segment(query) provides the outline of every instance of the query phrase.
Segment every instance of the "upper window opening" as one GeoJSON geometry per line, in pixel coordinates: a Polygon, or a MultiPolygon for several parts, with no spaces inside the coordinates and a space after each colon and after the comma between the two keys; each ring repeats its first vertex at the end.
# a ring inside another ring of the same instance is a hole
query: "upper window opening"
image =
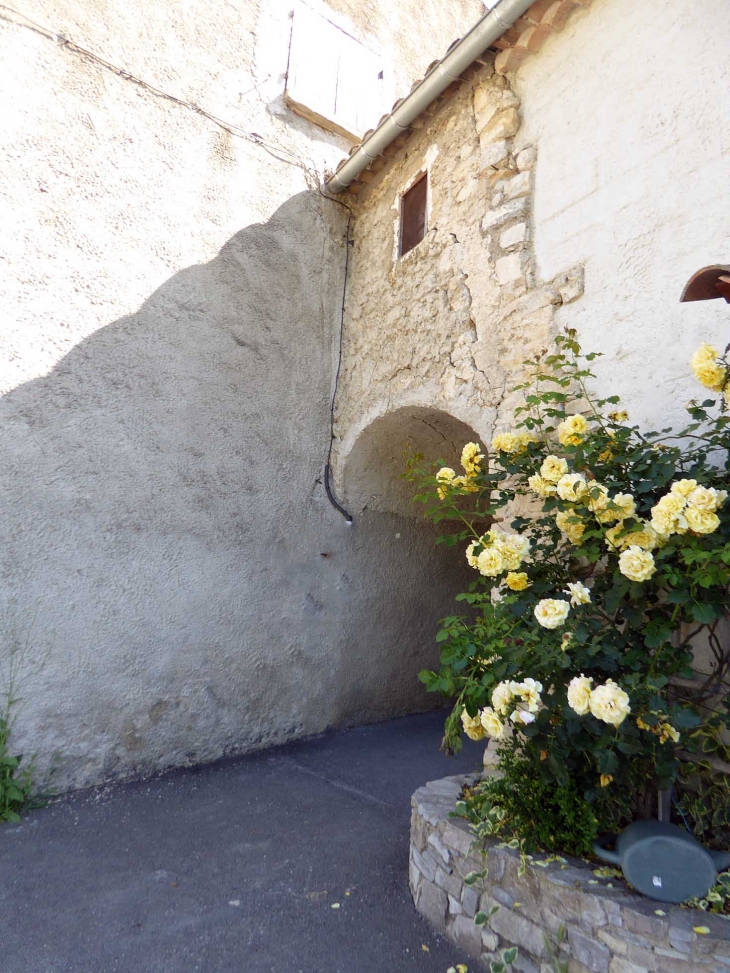
{"type": "Polygon", "coordinates": [[[401,205],[401,220],[399,256],[403,256],[415,247],[425,236],[427,229],[427,207],[428,177],[425,172],[410,189],[402,196],[401,205]]]}
{"type": "Polygon", "coordinates": [[[384,110],[386,91],[382,59],[374,52],[305,4],[299,1],[294,9],[285,96],[287,103],[298,114],[328,130],[337,132],[355,141],[374,125],[384,110]]]}

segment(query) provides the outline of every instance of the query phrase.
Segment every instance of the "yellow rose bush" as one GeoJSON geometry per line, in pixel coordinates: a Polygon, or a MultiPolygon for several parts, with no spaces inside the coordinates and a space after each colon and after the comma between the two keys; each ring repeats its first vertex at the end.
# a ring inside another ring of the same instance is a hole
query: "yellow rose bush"
{"type": "MultiPolygon", "coordinates": [[[[458,749],[462,735],[493,741],[503,773],[502,801],[510,788],[518,794],[526,777],[544,789],[540,801],[554,802],[553,831],[567,834],[557,817],[577,815],[588,830],[622,825],[646,812],[657,790],[676,783],[681,760],[689,761],[724,733],[728,712],[725,700],[730,683],[730,646],[721,641],[730,585],[730,386],[728,365],[711,345],[702,345],[687,369],[718,398],[688,404],[689,424],[679,431],[644,432],[618,407],[618,396],[593,399],[588,391],[595,354],[583,355],[573,332],[565,332],[551,352],[524,364],[530,378],[520,388],[525,400],[515,411],[513,427],[494,434],[487,450],[478,441],[466,445],[460,458],[463,475],[443,463],[434,472],[412,456],[407,475],[422,486],[418,496],[435,522],[451,522],[454,530],[440,540],[462,551],[474,574],[469,590],[458,596],[467,613],[446,618],[436,638],[442,647],[441,669],[419,674],[428,689],[453,698],[454,708],[445,725],[444,748],[458,749]],[[692,649],[698,637],[707,648],[699,660],[692,649]]],[[[575,847],[587,848],[586,829],[575,847]]]]}

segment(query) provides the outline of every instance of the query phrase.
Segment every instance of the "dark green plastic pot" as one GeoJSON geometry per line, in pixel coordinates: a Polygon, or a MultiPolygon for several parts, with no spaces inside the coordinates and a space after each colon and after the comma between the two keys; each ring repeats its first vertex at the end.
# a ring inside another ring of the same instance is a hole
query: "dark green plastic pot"
{"type": "Polygon", "coordinates": [[[679,903],[693,897],[703,897],[716,882],[718,872],[730,867],[730,852],[719,852],[706,850],[689,832],[668,822],[645,820],[632,823],[615,838],[615,852],[605,847],[611,836],[605,836],[594,845],[595,854],[604,860],[621,867],[628,882],[644,895],[665,902],[679,903]]]}

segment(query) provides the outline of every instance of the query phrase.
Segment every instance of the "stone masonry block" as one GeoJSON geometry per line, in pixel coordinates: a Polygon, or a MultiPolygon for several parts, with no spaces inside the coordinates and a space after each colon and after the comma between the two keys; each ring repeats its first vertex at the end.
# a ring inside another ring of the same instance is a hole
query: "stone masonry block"
{"type": "Polygon", "coordinates": [[[434,850],[437,855],[442,859],[445,864],[448,864],[450,860],[450,853],[438,836],[437,834],[433,833],[428,837],[428,843],[434,850]]]}
{"type": "Polygon", "coordinates": [[[646,945],[642,945],[628,944],[628,948],[626,956],[628,961],[643,967],[648,971],[657,971],[661,969],[655,952],[646,945]]]}
{"type": "Polygon", "coordinates": [[[527,227],[526,223],[518,223],[503,231],[499,238],[499,246],[503,249],[507,250],[525,243],[527,238],[527,227]]]}
{"type": "Polygon", "coordinates": [[[497,278],[500,284],[505,285],[520,278],[523,274],[524,266],[524,259],[521,252],[514,252],[497,260],[495,266],[497,278]]]}
{"type": "Polygon", "coordinates": [[[520,198],[508,202],[498,208],[487,213],[482,220],[482,229],[486,231],[491,229],[517,217],[521,216],[527,212],[527,200],[524,198],[520,198]]]}
{"type": "Polygon", "coordinates": [[[426,848],[429,831],[424,820],[414,811],[411,821],[411,844],[416,847],[419,852],[423,852],[426,848]]]}
{"type": "Polygon", "coordinates": [[[478,957],[482,950],[482,932],[481,928],[475,925],[472,918],[461,915],[456,917],[452,925],[452,929],[456,943],[473,957],[478,957]]]}
{"type": "Polygon", "coordinates": [[[538,926],[514,911],[502,907],[491,919],[492,929],[509,945],[516,945],[539,957],[547,957],[547,952],[542,931],[538,926]]]}
{"type": "Polygon", "coordinates": [[[516,157],[517,168],[521,171],[529,170],[534,167],[536,160],[536,148],[532,146],[529,146],[519,152],[516,157]]]}
{"type": "Polygon", "coordinates": [[[520,104],[518,96],[508,87],[501,90],[492,85],[482,85],[475,89],[473,103],[476,129],[479,134],[486,128],[495,115],[512,108],[518,108],[520,104]]]}
{"type": "Polygon", "coordinates": [[[666,918],[659,917],[649,913],[648,908],[645,913],[631,909],[624,910],[624,922],[627,929],[658,944],[666,944],[669,928],[669,924],[666,918]]]}
{"type": "Polygon", "coordinates": [[[529,195],[531,188],[531,172],[527,170],[502,181],[500,187],[507,199],[513,199],[529,195]]]}
{"type": "Polygon", "coordinates": [[[465,824],[461,826],[454,821],[446,821],[442,835],[442,842],[449,848],[463,856],[468,855],[474,843],[474,836],[468,829],[468,825],[465,824]]]}
{"type": "Polygon", "coordinates": [[[440,867],[436,870],[435,884],[457,899],[460,899],[462,888],[462,881],[460,876],[456,873],[450,874],[440,867]]]}
{"type": "Polygon", "coordinates": [[[473,887],[465,886],[462,893],[461,900],[464,913],[468,916],[473,917],[476,913],[478,907],[479,895],[477,891],[473,887]]]}
{"type": "Polygon", "coordinates": [[[429,854],[422,854],[412,847],[411,852],[411,858],[416,868],[427,881],[433,882],[435,878],[437,863],[429,854]]]}
{"type": "Polygon", "coordinates": [[[519,953],[513,965],[513,969],[521,973],[540,973],[539,967],[529,958],[524,953],[520,954],[519,953]]]}
{"type": "Polygon", "coordinates": [[[516,108],[510,108],[505,111],[499,112],[492,117],[480,134],[480,140],[485,141],[499,141],[511,138],[518,132],[520,125],[520,121],[518,112],[516,108]]]}
{"type": "Polygon", "coordinates": [[[609,969],[609,973],[648,973],[645,969],[636,965],[621,957],[614,957],[611,962],[609,969]]]}
{"type": "Polygon", "coordinates": [[[484,173],[493,171],[501,167],[502,165],[510,156],[512,145],[511,141],[507,140],[501,140],[499,141],[480,141],[480,171],[484,173]]]}
{"type": "Polygon", "coordinates": [[[593,973],[608,973],[611,959],[611,952],[606,945],[598,942],[574,929],[570,929],[569,938],[572,955],[593,973]]]}
{"type": "Polygon", "coordinates": [[[448,901],[446,893],[431,882],[423,880],[418,903],[418,910],[437,930],[442,932],[445,930],[448,901]]]}
{"type": "Polygon", "coordinates": [[[489,928],[483,927],[481,935],[482,937],[482,945],[484,950],[490,952],[495,952],[499,946],[499,937],[489,928]]]}
{"type": "Polygon", "coordinates": [[[463,909],[460,902],[450,894],[447,894],[448,904],[448,911],[451,916],[463,915],[463,909]]]}
{"type": "Polygon", "coordinates": [[[413,897],[417,897],[418,887],[421,878],[421,874],[412,859],[409,863],[409,883],[413,897]]]}

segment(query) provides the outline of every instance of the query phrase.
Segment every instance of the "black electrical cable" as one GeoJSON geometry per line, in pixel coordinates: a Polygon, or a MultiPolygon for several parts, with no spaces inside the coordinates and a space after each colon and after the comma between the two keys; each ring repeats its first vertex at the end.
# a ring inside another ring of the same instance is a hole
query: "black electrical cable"
{"type": "Polygon", "coordinates": [[[321,194],[326,198],[338,203],[348,210],[348,217],[345,237],[346,251],[340,321],[338,359],[334,385],[330,406],[330,439],[327,459],[324,470],[324,485],[327,496],[331,503],[345,518],[348,524],[353,524],[353,517],[337,500],[331,487],[331,459],[335,436],[334,430],[336,397],[338,389],[342,360],[345,308],[349,266],[350,247],[352,246],[350,231],[353,214],[351,208],[341,201],[321,194]]]}

